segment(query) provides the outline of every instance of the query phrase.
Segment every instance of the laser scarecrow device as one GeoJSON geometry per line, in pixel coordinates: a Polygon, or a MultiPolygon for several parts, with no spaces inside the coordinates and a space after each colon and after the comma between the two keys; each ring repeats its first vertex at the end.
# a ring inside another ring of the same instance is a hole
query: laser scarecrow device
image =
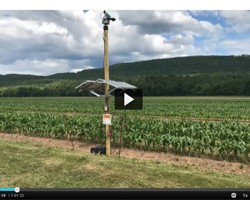
{"type": "Polygon", "coordinates": [[[102,24],[107,25],[109,25],[110,21],[111,19],[111,21],[115,21],[116,19],[112,17],[111,16],[111,15],[104,10],[104,12],[103,10],[104,15],[102,19],[102,24]]]}

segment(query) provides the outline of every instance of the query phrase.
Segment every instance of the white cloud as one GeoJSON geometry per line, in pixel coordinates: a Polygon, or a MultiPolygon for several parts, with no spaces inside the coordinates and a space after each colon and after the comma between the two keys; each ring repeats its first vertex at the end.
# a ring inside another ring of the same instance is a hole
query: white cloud
{"type": "Polygon", "coordinates": [[[40,60],[33,60],[25,59],[23,60],[17,60],[13,63],[9,65],[0,65],[0,72],[1,74],[14,73],[18,73],[42,75],[44,74],[43,71],[45,71],[49,74],[52,74],[55,70],[55,69],[59,71],[60,72],[64,72],[68,70],[68,62],[65,60],[56,60],[52,59],[40,60]]]}
{"type": "Polygon", "coordinates": [[[228,31],[232,31],[238,33],[244,32],[246,31],[250,31],[250,11],[242,10],[238,11],[220,11],[220,15],[224,18],[229,26],[228,31]]]}
{"type": "Polygon", "coordinates": [[[13,73],[20,74],[28,74],[43,75],[47,75],[57,73],[70,72],[70,71],[74,72],[78,70],[90,69],[95,68],[86,64],[89,62],[87,60],[83,60],[73,61],[65,59],[51,59],[39,60],[35,59],[31,60],[29,59],[25,59],[23,60],[17,60],[11,64],[6,65],[2,64],[0,64],[0,74],[10,74],[8,73],[15,74],[13,73]],[[79,67],[77,66],[84,64],[85,62],[86,66],[79,67]]]}
{"type": "MultiPolygon", "coordinates": [[[[101,67],[103,64],[103,26],[101,23],[100,15],[101,11],[89,11],[84,13],[82,10],[76,11],[0,11],[0,73],[4,74],[9,73],[25,73],[46,75],[54,73],[72,71],[72,72],[93,67],[101,67]]],[[[237,43],[237,38],[229,39],[226,34],[229,32],[235,32],[239,33],[250,30],[250,26],[248,22],[250,21],[249,12],[241,11],[233,12],[213,11],[209,12],[191,11],[192,15],[186,11],[112,11],[111,14],[118,20],[110,23],[109,30],[109,59],[111,64],[127,61],[131,61],[202,54],[214,54],[219,47],[226,52],[240,52],[244,53],[248,52],[248,48],[245,43],[241,42],[237,43]],[[200,20],[198,16],[204,15],[208,19],[210,15],[218,17],[226,20],[227,27],[226,28],[221,24],[212,20],[200,20]],[[197,46],[197,37],[201,40],[197,46]]],[[[248,42],[244,38],[240,41],[248,42]]]]}
{"type": "Polygon", "coordinates": [[[217,34],[215,35],[222,34],[223,32],[223,27],[221,25],[217,24],[215,25],[207,21],[200,21],[201,26],[204,28],[203,35],[212,35],[217,34]]]}
{"type": "Polygon", "coordinates": [[[234,40],[230,39],[232,40],[225,39],[227,40],[223,40],[220,44],[220,47],[223,48],[227,49],[228,54],[238,55],[245,54],[250,54],[250,50],[249,46],[250,42],[250,39],[236,40],[234,40]]]}
{"type": "Polygon", "coordinates": [[[96,67],[90,66],[85,66],[81,68],[75,68],[70,71],[71,72],[75,73],[85,70],[93,69],[96,67]]]}
{"type": "Polygon", "coordinates": [[[200,27],[199,23],[186,12],[184,11],[142,11],[138,12],[124,11],[120,11],[119,14],[120,14],[120,18],[124,21],[125,25],[135,25],[141,33],[154,34],[173,33],[177,33],[184,30],[187,31],[197,31],[201,28],[200,27]]]}

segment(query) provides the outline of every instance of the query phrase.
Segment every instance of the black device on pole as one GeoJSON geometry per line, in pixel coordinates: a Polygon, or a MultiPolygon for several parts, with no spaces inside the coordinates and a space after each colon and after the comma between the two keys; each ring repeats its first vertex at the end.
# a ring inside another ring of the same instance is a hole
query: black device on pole
{"type": "Polygon", "coordinates": [[[111,15],[104,10],[103,12],[104,14],[104,18],[103,16],[102,23],[105,25],[109,25],[110,21],[111,19],[111,21],[115,21],[116,19],[110,16],[111,15]]]}

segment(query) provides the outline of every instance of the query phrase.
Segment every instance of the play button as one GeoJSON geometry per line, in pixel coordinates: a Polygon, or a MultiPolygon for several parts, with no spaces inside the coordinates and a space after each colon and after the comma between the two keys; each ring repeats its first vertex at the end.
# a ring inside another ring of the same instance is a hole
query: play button
{"type": "Polygon", "coordinates": [[[125,93],[124,94],[124,106],[125,106],[132,102],[133,100],[134,102],[134,98],[133,98],[125,93]]]}
{"type": "Polygon", "coordinates": [[[122,110],[137,110],[142,109],[143,105],[143,98],[142,100],[143,93],[142,89],[116,89],[115,92],[115,109],[122,110]]]}

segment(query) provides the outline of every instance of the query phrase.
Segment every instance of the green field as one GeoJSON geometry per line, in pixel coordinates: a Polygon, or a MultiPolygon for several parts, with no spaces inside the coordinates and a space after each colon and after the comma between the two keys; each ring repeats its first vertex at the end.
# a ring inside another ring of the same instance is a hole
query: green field
{"type": "MultiPolygon", "coordinates": [[[[71,187],[98,188],[102,187],[111,188],[115,187],[126,188],[145,188],[155,187],[170,188],[217,187],[221,188],[250,187],[249,176],[246,172],[249,170],[250,152],[250,98],[238,97],[146,97],[144,101],[144,109],[140,111],[116,111],[113,107],[113,98],[111,103],[112,121],[112,135],[111,146],[133,148],[147,151],[170,152],[175,154],[177,164],[179,156],[201,157],[216,160],[225,160],[237,162],[237,166],[232,174],[222,170],[215,170],[200,167],[169,164],[159,161],[144,161],[113,156],[109,157],[92,155],[76,151],[69,150],[24,141],[0,139],[1,160],[0,165],[0,179],[1,187],[17,186],[22,187],[71,187]]],[[[64,98],[0,98],[0,132],[12,134],[18,133],[23,135],[59,139],[67,139],[69,135],[72,142],[76,140],[86,143],[97,144],[105,144],[105,133],[102,119],[103,99],[86,97],[64,98]]]]}
{"type": "MultiPolygon", "coordinates": [[[[234,120],[246,120],[250,122],[250,97],[144,97],[144,110],[128,111],[123,112],[114,110],[113,102],[111,105],[111,112],[114,114],[124,114],[136,116],[152,116],[175,117],[179,117],[184,118],[188,117],[199,118],[234,120]]],[[[64,113],[66,112],[84,114],[101,114],[103,110],[103,99],[94,97],[43,97],[37,98],[0,98],[0,108],[4,111],[18,111],[47,112],[55,112],[64,113]]],[[[111,98],[112,102],[113,98],[111,98]]]]}
{"type": "MultiPolygon", "coordinates": [[[[205,156],[215,159],[223,159],[236,161],[249,162],[250,146],[250,98],[236,97],[231,98],[227,97],[182,97],[176,98],[172,97],[148,97],[144,99],[144,109],[140,111],[115,111],[112,105],[111,111],[113,115],[112,130],[112,145],[117,146],[121,145],[120,141],[123,140],[122,146],[156,151],[173,152],[179,154],[194,156],[205,156]]],[[[66,139],[69,134],[75,140],[94,143],[104,143],[105,139],[104,128],[102,124],[102,119],[103,99],[99,98],[81,97],[76,98],[0,98],[0,131],[11,133],[20,133],[33,136],[58,138],[62,139],[66,139]]]]}

